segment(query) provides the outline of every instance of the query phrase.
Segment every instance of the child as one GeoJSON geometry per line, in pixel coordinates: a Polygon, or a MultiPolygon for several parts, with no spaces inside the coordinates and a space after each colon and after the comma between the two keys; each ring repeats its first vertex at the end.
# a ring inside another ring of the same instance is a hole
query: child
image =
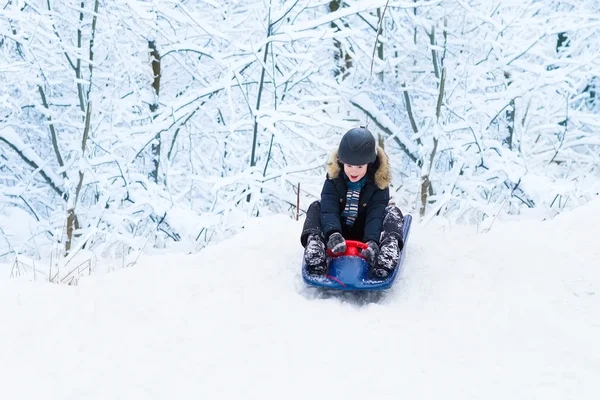
{"type": "Polygon", "coordinates": [[[314,202],[309,206],[301,237],[301,244],[305,249],[304,258],[309,274],[323,275],[327,272],[326,246],[334,253],[343,253],[346,248],[346,240],[358,240],[367,244],[368,248],[362,251],[371,267],[371,276],[376,279],[384,279],[395,269],[398,259],[399,253],[403,246],[402,227],[403,216],[399,209],[393,205],[388,205],[390,199],[389,188],[391,181],[391,171],[387,154],[376,143],[374,136],[364,127],[350,129],[341,139],[338,149],[331,154],[327,166],[327,175],[321,194],[321,199],[314,202]]]}

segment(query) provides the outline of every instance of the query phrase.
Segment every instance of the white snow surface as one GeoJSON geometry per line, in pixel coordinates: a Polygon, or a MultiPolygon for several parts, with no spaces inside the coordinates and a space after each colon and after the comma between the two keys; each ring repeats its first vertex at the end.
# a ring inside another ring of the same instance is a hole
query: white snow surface
{"type": "Polygon", "coordinates": [[[192,255],[143,256],[136,266],[82,280],[77,287],[11,279],[0,280],[0,398],[57,400],[158,399],[507,399],[600,399],[600,249],[596,227],[600,226],[600,204],[599,200],[545,222],[498,222],[489,233],[477,235],[458,227],[413,224],[404,268],[392,290],[380,299],[347,295],[323,295],[303,283],[300,272],[302,252],[299,236],[302,223],[280,216],[257,219],[243,233],[192,255]]]}

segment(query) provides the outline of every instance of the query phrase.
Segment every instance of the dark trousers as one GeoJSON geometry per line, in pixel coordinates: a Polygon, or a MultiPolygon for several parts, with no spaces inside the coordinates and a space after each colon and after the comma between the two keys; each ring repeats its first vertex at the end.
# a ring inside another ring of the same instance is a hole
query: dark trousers
{"type": "MultiPolygon", "coordinates": [[[[394,205],[388,205],[385,210],[382,226],[382,232],[380,238],[380,247],[384,246],[392,241],[396,241],[400,251],[404,246],[402,233],[403,227],[403,215],[399,208],[394,205]]],[[[308,208],[300,239],[303,247],[306,247],[309,235],[314,235],[319,236],[324,242],[324,236],[321,228],[320,219],[320,203],[317,199],[308,208]]]]}

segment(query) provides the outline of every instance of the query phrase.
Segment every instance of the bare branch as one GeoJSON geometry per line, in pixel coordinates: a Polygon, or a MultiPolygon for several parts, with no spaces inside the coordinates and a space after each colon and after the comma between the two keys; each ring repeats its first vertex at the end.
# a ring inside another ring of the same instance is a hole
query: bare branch
{"type": "MultiPolygon", "coordinates": [[[[57,162],[61,168],[64,168],[64,162],[59,148],[57,136],[55,127],[52,121],[52,117],[48,114],[47,119],[50,123],[49,122],[49,127],[51,135],[51,139],[54,151],[57,158],[57,162]]],[[[38,86],[38,90],[42,99],[42,103],[45,108],[49,113],[49,107],[44,91],[41,86],[38,86]]],[[[62,171],[62,175],[65,179],[67,176],[65,171],[62,171]]]]}
{"type": "MultiPolygon", "coordinates": [[[[377,48],[379,37],[382,31],[382,26],[385,13],[388,7],[389,1],[390,0],[387,0],[384,7],[383,13],[380,15],[380,10],[378,7],[377,11],[379,18],[376,37],[375,38],[372,55],[370,69],[370,75],[371,73],[372,75],[374,62],[375,52],[377,48]]],[[[380,51],[382,52],[383,51],[382,44],[380,44],[380,51]]],[[[383,54],[381,53],[380,57],[383,61],[383,54]]]]}

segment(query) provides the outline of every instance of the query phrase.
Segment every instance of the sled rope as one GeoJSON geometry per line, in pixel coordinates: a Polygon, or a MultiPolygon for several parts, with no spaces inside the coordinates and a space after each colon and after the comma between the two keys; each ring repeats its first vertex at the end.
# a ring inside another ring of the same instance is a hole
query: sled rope
{"type": "Polygon", "coordinates": [[[346,287],[346,285],[342,282],[336,278],[330,275],[327,275],[328,278],[335,281],[336,282],[340,284],[344,287],[346,287]]]}

